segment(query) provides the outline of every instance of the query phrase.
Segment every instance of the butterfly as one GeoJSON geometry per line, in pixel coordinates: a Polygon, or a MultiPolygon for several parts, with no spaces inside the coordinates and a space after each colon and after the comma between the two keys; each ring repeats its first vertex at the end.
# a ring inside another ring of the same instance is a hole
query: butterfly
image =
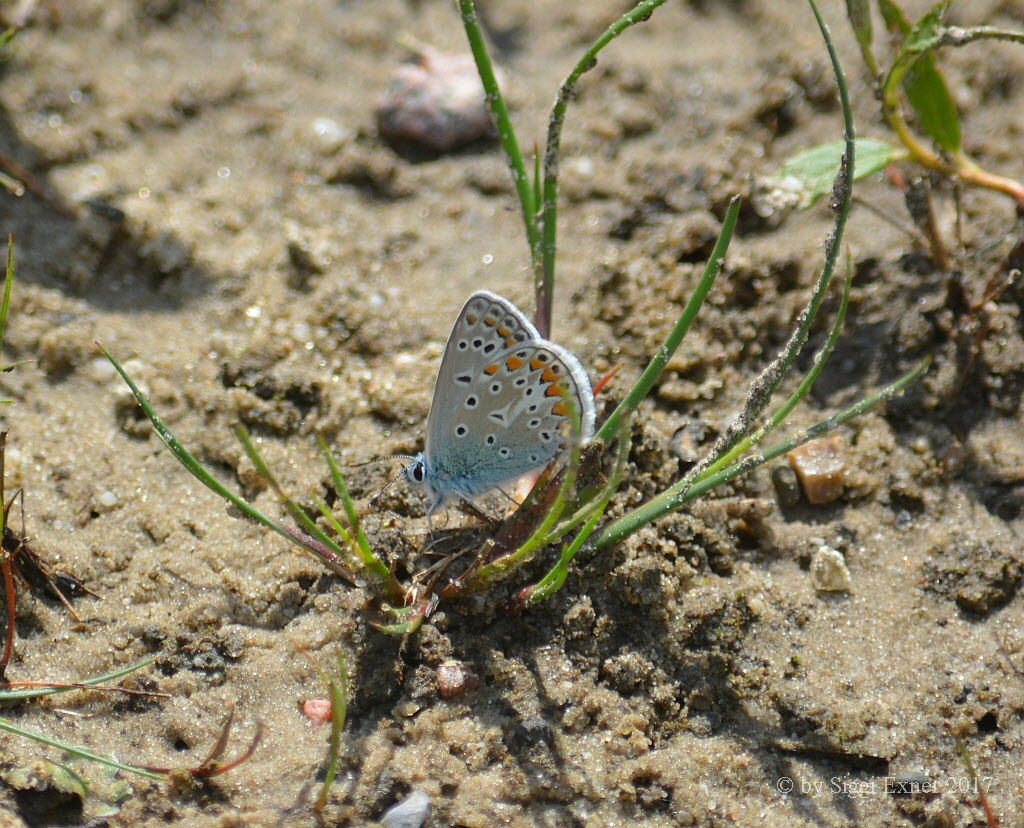
{"type": "Polygon", "coordinates": [[[580,421],[579,439],[584,443],[594,434],[595,406],[590,380],[578,359],[561,346],[543,339],[525,315],[507,299],[485,290],[472,294],[457,317],[442,356],[426,426],[425,447],[403,470],[407,480],[429,495],[428,518],[444,503],[459,499],[470,500],[552,462],[566,448],[573,406],[580,421]]]}

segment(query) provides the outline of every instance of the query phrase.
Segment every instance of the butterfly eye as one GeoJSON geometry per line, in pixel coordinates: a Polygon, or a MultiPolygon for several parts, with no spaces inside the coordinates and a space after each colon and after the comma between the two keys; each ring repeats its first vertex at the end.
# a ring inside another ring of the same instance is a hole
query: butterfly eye
{"type": "Polygon", "coordinates": [[[423,462],[417,462],[410,467],[408,473],[411,480],[417,483],[423,483],[425,476],[425,470],[423,462]]]}

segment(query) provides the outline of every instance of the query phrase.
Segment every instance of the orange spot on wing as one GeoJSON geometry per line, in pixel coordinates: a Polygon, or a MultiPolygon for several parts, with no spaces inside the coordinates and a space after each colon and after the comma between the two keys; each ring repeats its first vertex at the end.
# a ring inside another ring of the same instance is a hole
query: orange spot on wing
{"type": "Polygon", "coordinates": [[[563,392],[560,386],[556,384],[551,384],[546,388],[545,392],[545,396],[549,397],[556,396],[560,396],[563,392]]]}
{"type": "Polygon", "coordinates": [[[497,333],[501,336],[507,338],[510,336],[511,332],[507,326],[503,325],[498,325],[497,329],[497,333]]]}
{"type": "Polygon", "coordinates": [[[530,361],[530,367],[531,371],[539,370],[545,366],[545,362],[537,357],[533,357],[530,361]]]}
{"type": "Polygon", "coordinates": [[[493,363],[484,368],[484,373],[488,375],[492,375],[496,373],[499,369],[499,364],[493,363]]]}
{"type": "Polygon", "coordinates": [[[551,367],[548,367],[542,374],[541,378],[543,382],[550,383],[557,381],[558,376],[557,372],[551,367]]]}
{"type": "Polygon", "coordinates": [[[556,402],[552,408],[552,413],[558,416],[568,416],[568,410],[564,402],[560,401],[556,402]]]}
{"type": "Polygon", "coordinates": [[[523,366],[524,362],[523,360],[515,356],[509,357],[506,361],[506,365],[507,369],[511,372],[517,371],[519,369],[523,366]]]}
{"type": "Polygon", "coordinates": [[[516,339],[512,336],[507,336],[505,340],[506,347],[511,347],[516,344],[516,339]]]}
{"type": "Polygon", "coordinates": [[[466,314],[466,320],[469,325],[473,325],[478,321],[478,317],[474,314],[466,314]]]}
{"type": "Polygon", "coordinates": [[[497,324],[497,320],[492,317],[484,317],[484,324],[489,327],[493,327],[497,324]]]}

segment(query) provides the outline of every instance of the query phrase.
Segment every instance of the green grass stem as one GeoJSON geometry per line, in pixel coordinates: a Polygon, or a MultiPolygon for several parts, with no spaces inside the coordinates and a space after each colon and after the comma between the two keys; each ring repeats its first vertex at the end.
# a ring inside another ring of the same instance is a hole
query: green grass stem
{"type": "Polygon", "coordinates": [[[713,474],[722,468],[731,464],[743,453],[753,446],[758,444],[772,431],[784,421],[796,406],[809,392],[828,360],[841,333],[847,312],[853,273],[852,261],[848,258],[847,265],[839,307],[836,312],[832,327],[824,344],[815,355],[811,368],[804,376],[792,394],[771,416],[767,421],[751,434],[741,439],[734,447],[708,466],[704,474],[713,474]]]}
{"type": "Polygon", "coordinates": [[[544,336],[549,336],[554,290],[555,264],[557,248],[557,207],[558,179],[561,155],[561,136],[568,104],[575,98],[580,77],[597,65],[597,54],[628,28],[640,22],[646,21],[657,7],[663,4],[666,0],[641,0],[634,8],[627,12],[605,30],[582,55],[561,85],[549,118],[543,166],[544,170],[543,199],[539,206],[541,212],[540,225],[541,240],[540,269],[535,268],[535,276],[540,275],[540,281],[535,283],[539,319],[547,320],[547,327],[539,329],[544,336]]]}
{"type": "Polygon", "coordinates": [[[328,753],[328,761],[323,784],[314,808],[317,812],[321,811],[327,801],[329,793],[337,772],[342,737],[347,715],[347,706],[350,681],[348,666],[343,654],[339,648],[336,654],[338,669],[338,677],[328,676],[321,670],[321,676],[327,686],[331,703],[331,729],[328,753]]]}
{"type": "Polygon", "coordinates": [[[595,551],[615,544],[649,523],[697,498],[714,488],[751,471],[761,465],[811,440],[824,435],[850,420],[860,416],[899,393],[922,376],[930,365],[930,358],[926,358],[911,370],[889,385],[843,410],[765,449],[713,474],[703,477],[697,483],[691,474],[675,485],[636,509],[601,529],[590,545],[595,551]]]}
{"type": "Polygon", "coordinates": [[[2,349],[5,334],[10,302],[10,298],[13,284],[14,270],[13,258],[14,250],[13,235],[9,234],[8,239],[8,252],[4,284],[3,297],[0,303],[0,360],[2,360],[2,349]]]}
{"type": "Polygon", "coordinates": [[[353,582],[358,582],[355,574],[344,565],[339,555],[331,547],[318,542],[312,537],[304,535],[272,519],[228,489],[207,471],[196,459],[174,436],[166,424],[159,416],[146,397],[118,361],[101,344],[96,343],[100,350],[111,363],[130,389],[160,438],[178,461],[195,479],[230,503],[246,515],[294,543],[310,551],[338,574],[353,582]]]}
{"type": "Polygon", "coordinates": [[[731,241],[739,214],[740,202],[739,197],[733,197],[727,210],[720,232],[702,275],[682,312],[663,343],[640,376],[617,407],[596,432],[595,439],[608,443],[613,439],[624,421],[628,420],[644,398],[649,394],[669,361],[688,332],[723,266],[726,252],[731,241]]]}
{"type": "Polygon", "coordinates": [[[584,53],[561,85],[549,119],[543,166],[543,185],[541,181],[538,157],[535,149],[534,175],[531,183],[507,107],[497,82],[492,64],[478,21],[474,0],[458,0],[461,18],[485,93],[485,99],[494,119],[500,142],[504,150],[519,200],[523,222],[530,253],[536,302],[535,325],[543,337],[550,337],[557,242],[557,200],[561,134],[567,107],[575,94],[579,78],[596,65],[598,53],[629,27],[647,19],[666,0],[642,0],[605,30],[584,53]]]}
{"type": "MultiPolygon", "coordinates": [[[[26,700],[79,689],[79,687],[68,686],[64,687],[38,687],[13,690],[0,690],[0,704],[7,704],[12,702],[26,700]]],[[[151,655],[137,662],[104,675],[83,680],[75,683],[93,686],[97,686],[114,681],[139,670],[153,663],[156,659],[157,655],[151,655]]]]}
{"type": "Polygon", "coordinates": [[[22,727],[4,718],[0,718],[0,730],[52,747],[72,756],[96,762],[111,768],[155,780],[160,781],[166,776],[163,774],[126,764],[112,758],[95,753],[85,748],[68,744],[22,727]]]}
{"type": "Polygon", "coordinates": [[[529,590],[524,603],[528,605],[536,604],[548,597],[563,585],[567,577],[571,563],[580,549],[593,532],[604,511],[607,501],[601,508],[594,512],[577,534],[571,543],[563,545],[563,550],[557,563],[529,590]]]}
{"type": "MultiPolygon", "coordinates": [[[[85,748],[72,745],[44,735],[16,724],[5,718],[0,718],[0,730],[55,748],[65,753],[84,759],[97,762],[111,768],[155,780],[161,780],[165,775],[123,763],[110,757],[99,755],[85,748]]],[[[31,688],[20,690],[11,690],[0,692],[0,704],[36,698],[82,688],[74,687],[49,687],[47,688],[31,688]]],[[[104,675],[83,680],[77,684],[96,686],[110,682],[143,668],[154,662],[157,656],[153,655],[142,660],[104,675]]]]}
{"type": "Polygon", "coordinates": [[[520,203],[522,219],[532,258],[534,250],[539,250],[540,238],[535,217],[536,206],[530,180],[505,101],[498,84],[490,57],[479,24],[473,0],[458,0],[460,14],[472,54],[484,89],[486,103],[493,116],[501,145],[503,147],[520,203]]]}
{"type": "MultiPolygon", "coordinates": [[[[317,435],[318,445],[331,473],[334,488],[341,502],[354,538],[347,533],[343,535],[368,572],[381,582],[391,584],[389,589],[394,599],[401,595],[401,590],[386,564],[372,551],[358,516],[354,502],[342,475],[336,459],[321,436],[317,435]]],[[[342,527],[332,515],[330,519],[337,532],[342,527]]]]}

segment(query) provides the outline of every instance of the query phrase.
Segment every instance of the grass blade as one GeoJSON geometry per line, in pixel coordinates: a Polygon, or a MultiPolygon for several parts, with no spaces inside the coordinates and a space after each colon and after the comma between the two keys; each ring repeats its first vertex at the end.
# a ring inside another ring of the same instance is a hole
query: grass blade
{"type": "Polygon", "coordinates": [[[49,746],[76,757],[96,762],[114,769],[159,781],[165,775],[123,763],[110,757],[97,754],[85,748],[67,744],[15,724],[7,719],[0,717],[0,730],[49,746]]]}
{"type": "Polygon", "coordinates": [[[710,490],[743,474],[815,438],[823,435],[854,418],[862,415],[879,404],[893,397],[922,376],[930,365],[930,358],[925,358],[913,369],[879,391],[834,415],[756,454],[750,456],[695,483],[691,475],[642,506],[601,529],[589,547],[594,551],[605,548],[620,541],[645,525],[695,499],[710,490]]]}
{"type": "MultiPolygon", "coordinates": [[[[6,690],[0,691],[0,703],[5,703],[41,697],[63,692],[67,692],[81,688],[71,687],[52,687],[48,688],[31,688],[19,690],[6,690]]],[[[99,685],[114,681],[152,664],[158,656],[152,655],[138,662],[116,670],[104,675],[87,679],[77,682],[78,684],[99,685]]]]}
{"type": "Polygon", "coordinates": [[[100,350],[116,369],[151,422],[157,434],[181,465],[201,483],[257,522],[313,553],[339,574],[353,582],[357,582],[356,575],[344,566],[337,552],[315,540],[277,522],[229,490],[206,470],[184,446],[179,442],[123,367],[101,344],[96,343],[100,350]]]}
{"type": "Polygon", "coordinates": [[[560,142],[567,106],[575,96],[579,77],[597,65],[597,55],[606,46],[628,28],[647,19],[666,0],[643,0],[605,30],[584,53],[561,85],[549,118],[543,165],[544,169],[543,199],[541,204],[533,206],[541,212],[539,249],[534,257],[535,293],[537,300],[538,329],[542,336],[549,337],[554,287],[555,260],[557,248],[557,199],[560,158],[560,142]]]}
{"type": "Polygon", "coordinates": [[[811,368],[802,379],[797,388],[760,428],[743,439],[732,449],[710,465],[703,474],[712,474],[721,468],[730,464],[738,457],[752,446],[760,443],[762,439],[784,421],[796,406],[809,392],[828,360],[841,333],[847,312],[853,275],[853,264],[848,252],[847,265],[839,307],[836,312],[832,327],[822,347],[815,355],[811,368]]]}
{"type": "Polygon", "coordinates": [[[627,421],[652,388],[694,321],[724,263],[724,258],[736,226],[740,205],[739,197],[734,197],[730,202],[720,233],[698,284],[665,341],[626,396],[596,432],[595,438],[607,444],[613,439],[623,422],[627,421]]]}
{"type": "Polygon", "coordinates": [[[347,705],[350,679],[347,663],[340,649],[337,651],[338,678],[329,677],[321,670],[321,676],[327,685],[331,702],[331,729],[328,753],[328,761],[323,785],[314,807],[315,812],[321,811],[327,801],[330,789],[336,775],[340,753],[341,739],[347,715],[347,705]]]}
{"type": "Polygon", "coordinates": [[[498,85],[490,57],[480,29],[473,0],[458,0],[460,14],[474,60],[484,89],[486,102],[493,116],[500,143],[503,147],[520,203],[522,217],[532,260],[539,245],[540,237],[535,216],[536,210],[531,183],[505,101],[498,85]]]}
{"type": "Polygon", "coordinates": [[[10,298],[13,284],[14,269],[13,268],[13,256],[14,250],[13,235],[9,234],[8,239],[8,252],[3,295],[2,301],[0,301],[0,355],[2,355],[2,349],[9,309],[10,298]]]}

